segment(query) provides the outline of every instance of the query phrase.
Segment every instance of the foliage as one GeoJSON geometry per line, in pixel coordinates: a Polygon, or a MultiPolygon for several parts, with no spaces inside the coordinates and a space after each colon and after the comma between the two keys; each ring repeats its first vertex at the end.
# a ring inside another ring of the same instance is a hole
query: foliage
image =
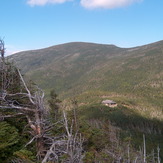
{"type": "Polygon", "coordinates": [[[4,121],[5,122],[0,122],[0,148],[1,150],[17,143],[19,140],[18,130],[13,126],[12,126],[6,122],[4,121]]]}
{"type": "Polygon", "coordinates": [[[163,42],[161,41],[156,43],[145,46],[127,49],[121,48],[111,45],[105,45],[86,43],[73,43],[65,44],[44,49],[35,51],[22,52],[11,57],[16,60],[16,61],[25,74],[37,83],[40,87],[44,89],[47,95],[53,87],[62,97],[70,97],[75,96],[87,91],[97,91],[114,92],[120,94],[130,94],[142,98],[142,101],[147,101],[155,106],[160,108],[162,103],[163,95],[161,90],[163,89],[162,80],[162,74],[163,66],[162,62],[163,58],[162,52],[163,42]]]}
{"type": "Polygon", "coordinates": [[[35,157],[32,152],[26,149],[21,149],[21,150],[14,152],[13,156],[14,155],[17,159],[18,158],[22,160],[24,160],[24,162],[33,163],[31,162],[35,160],[35,157]]]}
{"type": "Polygon", "coordinates": [[[5,161],[10,156],[12,156],[12,153],[17,149],[16,145],[17,147],[19,142],[20,137],[17,129],[13,126],[12,126],[8,123],[4,121],[2,122],[0,122],[0,162],[5,161]]]}
{"type": "MultiPolygon", "coordinates": [[[[142,135],[145,134],[146,136],[147,151],[149,155],[152,150],[158,151],[157,150],[158,143],[162,152],[163,146],[162,136],[163,134],[163,125],[162,121],[159,121],[155,119],[148,119],[139,115],[132,110],[127,108],[123,106],[119,106],[116,108],[111,108],[104,106],[100,104],[90,105],[81,106],[79,110],[78,114],[81,119],[81,126],[80,131],[82,132],[86,139],[86,159],[90,157],[95,157],[96,153],[100,153],[98,157],[103,153],[107,154],[103,151],[107,145],[107,149],[112,149],[112,144],[116,145],[115,148],[116,152],[123,154],[124,153],[120,152],[125,150],[127,155],[127,149],[124,148],[130,144],[131,150],[131,154],[134,158],[138,155],[140,147],[142,144],[142,135]]],[[[161,158],[163,157],[162,153],[160,153],[161,158]]]]}
{"type": "MultiPolygon", "coordinates": [[[[88,163],[95,162],[103,162],[101,163],[115,162],[121,157],[127,162],[133,161],[136,157],[143,160],[143,153],[140,147],[143,148],[142,134],[146,136],[147,156],[154,150],[154,156],[159,143],[161,151],[161,158],[163,158],[162,152],[163,146],[162,136],[163,134],[163,119],[160,115],[163,95],[161,91],[163,87],[162,82],[162,53],[161,49],[163,45],[161,41],[146,48],[142,47],[129,49],[122,49],[114,46],[80,43],[67,44],[57,47],[53,47],[33,52],[24,52],[19,56],[15,55],[18,64],[22,65],[23,71],[43,87],[47,93],[53,88],[64,97],[75,97],[79,102],[75,100],[70,100],[70,106],[67,101],[61,103],[55,91],[51,91],[48,102],[50,109],[50,116],[46,115],[47,120],[41,122],[48,132],[42,132],[37,135],[35,130],[30,130],[30,123],[38,127],[34,120],[35,115],[31,113],[26,114],[26,116],[21,116],[0,122],[0,151],[0,162],[16,159],[26,162],[35,162],[37,150],[32,140],[36,140],[41,142],[45,141],[45,137],[41,137],[42,135],[47,137],[51,136],[46,143],[53,142],[52,146],[45,146],[53,150],[47,150],[46,156],[50,155],[55,158],[55,151],[59,156],[57,161],[63,162],[72,159],[79,150],[80,156],[85,155],[84,162],[88,163]],[[101,105],[101,101],[107,98],[115,100],[119,105],[115,108],[111,108],[101,105]],[[59,113],[59,109],[61,111],[66,110],[67,117],[62,118],[59,113]],[[45,122],[53,117],[55,117],[49,126],[45,122]],[[32,120],[28,125],[26,119],[29,115],[32,120]],[[24,147],[31,138],[30,147],[24,147]],[[150,114],[154,111],[157,115],[150,114]],[[66,144],[70,144],[68,149],[66,144]],[[34,135],[33,139],[31,134],[34,135]]],[[[22,85],[18,71],[9,63],[5,63],[8,69],[5,73],[7,79],[11,79],[6,88],[10,94],[26,91],[22,85]]],[[[32,105],[27,97],[17,95],[13,97],[7,96],[6,99],[16,106],[22,104],[33,109],[42,107],[32,105]]],[[[8,113],[12,116],[18,111],[5,110],[3,107],[0,112],[2,117],[8,113]]],[[[32,95],[41,95],[34,90],[31,83],[28,84],[32,95]]],[[[35,96],[37,99],[38,104],[41,100],[35,96]]],[[[2,78],[0,78],[0,83],[3,83],[2,78]]],[[[40,119],[45,118],[39,115],[40,119]]]]}
{"type": "Polygon", "coordinates": [[[51,90],[50,95],[50,100],[49,98],[48,102],[50,109],[50,116],[55,119],[55,122],[58,118],[59,120],[59,105],[61,102],[61,100],[59,100],[57,94],[56,95],[55,90],[51,90]]]}

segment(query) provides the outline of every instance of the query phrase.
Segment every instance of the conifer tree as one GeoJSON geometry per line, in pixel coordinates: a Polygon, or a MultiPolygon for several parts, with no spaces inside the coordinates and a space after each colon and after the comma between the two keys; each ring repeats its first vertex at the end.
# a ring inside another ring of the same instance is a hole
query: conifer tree
{"type": "Polygon", "coordinates": [[[55,90],[51,90],[50,95],[50,99],[48,101],[48,105],[49,103],[51,117],[54,117],[55,121],[59,118],[59,106],[60,108],[59,104],[61,103],[61,100],[58,99],[58,95],[56,94],[55,90]]]}

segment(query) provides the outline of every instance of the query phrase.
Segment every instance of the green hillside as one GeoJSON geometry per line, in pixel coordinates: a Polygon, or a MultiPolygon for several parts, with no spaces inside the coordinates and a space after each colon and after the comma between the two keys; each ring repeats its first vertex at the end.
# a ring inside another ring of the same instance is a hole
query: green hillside
{"type": "MultiPolygon", "coordinates": [[[[160,158],[163,159],[163,142],[162,138],[163,132],[163,50],[163,41],[162,41],[151,44],[133,48],[120,48],[113,45],[105,45],[89,43],[80,43],[80,42],[64,44],[51,47],[44,49],[29,51],[18,53],[9,58],[14,60],[14,61],[29,80],[31,79],[46,92],[46,98],[49,99],[49,93],[53,88],[59,94],[59,98],[62,100],[63,106],[67,106],[69,118],[76,114],[79,127],[79,131],[83,136],[85,140],[84,144],[85,154],[84,162],[91,163],[96,159],[104,163],[110,162],[112,157],[105,151],[109,149],[114,149],[114,154],[118,153],[127,157],[127,148],[130,143],[132,159],[138,156],[139,150],[143,147],[142,142],[143,134],[146,137],[147,151],[148,156],[152,156],[156,157],[157,150],[160,149],[160,158]],[[115,108],[112,108],[102,105],[101,101],[107,99],[114,100],[119,105],[115,108]]],[[[155,158],[153,162],[158,162],[155,158]]]]}
{"type": "MultiPolygon", "coordinates": [[[[129,105],[134,103],[140,107],[150,108],[152,112],[156,114],[156,110],[159,110],[157,115],[152,115],[154,117],[158,117],[162,119],[161,114],[162,111],[163,95],[163,41],[143,46],[131,48],[120,48],[113,45],[107,45],[88,43],[77,42],[64,44],[50,47],[44,49],[21,52],[14,55],[12,57],[24,74],[25,74],[42,88],[45,90],[47,95],[51,89],[55,89],[60,96],[62,98],[75,96],[82,103],[86,103],[91,100],[94,102],[99,102],[104,98],[110,98],[116,100],[120,103],[126,103],[129,105]],[[84,99],[86,93],[88,99],[84,99]]],[[[145,109],[143,113],[148,114],[145,109]]]]}
{"type": "Polygon", "coordinates": [[[40,84],[41,87],[47,90],[53,88],[55,88],[59,93],[63,93],[63,91],[67,91],[71,92],[75,86],[81,85],[81,83],[86,82],[91,73],[95,71],[99,72],[103,68],[104,64],[107,64],[106,60],[110,60],[120,55],[124,50],[114,46],[110,45],[102,45],[87,43],[69,43],[44,49],[19,53],[13,56],[17,63],[20,68],[22,69],[23,73],[27,73],[33,80],[40,84]]]}

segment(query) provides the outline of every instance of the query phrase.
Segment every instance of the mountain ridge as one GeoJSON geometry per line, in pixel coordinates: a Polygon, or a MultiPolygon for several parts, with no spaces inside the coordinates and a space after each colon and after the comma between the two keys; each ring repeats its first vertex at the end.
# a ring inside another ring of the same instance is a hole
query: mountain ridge
{"type": "Polygon", "coordinates": [[[19,52],[9,58],[15,60],[18,66],[22,71],[26,75],[42,88],[48,94],[51,89],[55,89],[57,93],[64,97],[68,97],[77,96],[85,92],[93,91],[114,92],[120,94],[133,94],[137,96],[145,97],[147,101],[153,105],[161,106],[163,95],[161,91],[163,88],[163,41],[159,41],[154,43],[146,45],[130,48],[120,48],[114,45],[97,44],[91,43],[75,42],[58,45],[43,49],[31,51],[19,52]]]}
{"type": "Polygon", "coordinates": [[[84,44],[89,44],[100,45],[104,45],[117,47],[123,49],[135,49],[140,47],[144,47],[150,45],[158,44],[162,44],[163,42],[163,40],[158,40],[160,41],[156,41],[151,43],[135,46],[129,47],[122,47],[112,44],[97,43],[89,42],[85,42],[79,41],[73,42],[61,43],[56,45],[52,45],[47,47],[35,49],[33,50],[34,49],[22,51],[12,54],[12,55],[16,55],[21,53],[26,52],[34,51],[43,50],[51,48],[58,47],[71,44],[81,44],[79,43],[84,44]]]}

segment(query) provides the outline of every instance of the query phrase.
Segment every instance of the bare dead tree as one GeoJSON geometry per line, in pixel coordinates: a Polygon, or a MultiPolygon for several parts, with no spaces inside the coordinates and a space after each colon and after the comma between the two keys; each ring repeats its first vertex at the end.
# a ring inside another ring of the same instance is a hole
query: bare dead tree
{"type": "Polygon", "coordinates": [[[44,105],[44,92],[40,89],[37,86],[34,91],[29,89],[22,75],[19,70],[12,65],[8,66],[5,61],[3,51],[1,51],[1,63],[7,66],[1,68],[0,70],[2,74],[3,79],[6,78],[6,80],[1,81],[2,85],[0,96],[0,119],[3,120],[13,117],[22,116],[26,117],[27,122],[29,127],[29,131],[31,139],[27,142],[26,146],[30,145],[31,143],[35,143],[36,147],[37,155],[37,160],[43,163],[50,161],[58,161],[61,156],[65,155],[66,157],[64,162],[75,163],[81,163],[83,155],[82,154],[83,150],[82,145],[83,139],[82,141],[81,135],[76,132],[73,132],[73,124],[69,127],[67,118],[65,113],[63,113],[63,119],[55,123],[61,123],[65,128],[65,132],[61,136],[57,137],[52,134],[51,133],[52,128],[55,127],[55,124],[51,124],[48,120],[47,110],[44,105]],[[12,84],[14,79],[12,75],[8,74],[8,73],[16,73],[19,80],[21,89],[13,91],[10,90],[12,84]],[[4,109],[8,112],[3,112],[4,109]]]}
{"type": "Polygon", "coordinates": [[[44,106],[44,93],[41,89],[37,88],[33,91],[31,92],[28,87],[23,77],[20,72],[16,67],[11,64],[7,63],[4,57],[4,43],[1,39],[0,42],[0,55],[1,53],[0,62],[1,84],[2,86],[0,92],[0,119],[3,120],[7,118],[15,117],[18,116],[22,116],[26,117],[28,124],[30,128],[31,140],[26,144],[28,145],[35,141],[36,145],[37,156],[38,160],[42,160],[45,154],[46,148],[46,143],[45,143],[47,128],[47,123],[48,123],[45,117],[46,115],[46,110],[44,106]],[[14,78],[17,77],[20,83],[17,84],[20,84],[20,89],[18,89],[13,91],[11,90],[12,84],[14,89],[15,85],[14,85],[17,81],[14,84],[14,78]],[[13,76],[13,74],[17,75],[13,76]]]}
{"type": "Polygon", "coordinates": [[[158,145],[157,150],[157,163],[160,163],[161,162],[160,155],[160,149],[158,145]]]}
{"type": "Polygon", "coordinates": [[[29,128],[30,126],[31,131],[30,131],[32,138],[27,144],[28,145],[32,143],[34,141],[36,142],[37,154],[39,160],[41,160],[42,157],[44,157],[45,144],[44,143],[45,125],[45,118],[44,120],[45,113],[44,102],[43,104],[44,93],[39,89],[33,94],[31,93],[26,84],[19,70],[17,70],[19,76],[23,86],[24,90],[24,92],[17,92],[13,94],[10,93],[6,90],[2,90],[6,92],[2,94],[0,100],[0,104],[1,102],[0,108],[1,110],[4,109],[11,111],[11,115],[7,114],[8,115],[1,114],[1,119],[18,116],[25,116],[27,120],[28,124],[29,128]],[[16,99],[20,99],[18,98],[24,98],[25,100],[25,102],[21,102],[16,100],[16,99]]]}
{"type": "MultiPolygon", "coordinates": [[[[128,143],[118,142],[115,143],[111,146],[107,147],[104,149],[104,153],[105,153],[111,157],[113,161],[113,162],[120,163],[143,163],[147,162],[156,163],[160,163],[160,157],[159,155],[160,151],[158,147],[157,152],[154,152],[154,150],[150,153],[147,154],[146,150],[147,148],[146,146],[145,135],[143,135],[143,145],[140,149],[139,151],[133,148],[129,142],[128,143]],[[119,146],[114,145],[116,144],[119,144],[119,146]]],[[[111,143],[113,143],[111,138],[111,143]]],[[[117,141],[120,141],[118,138],[117,141]]]]}
{"type": "Polygon", "coordinates": [[[146,163],[146,146],[145,135],[143,135],[143,162],[146,163]]]}
{"type": "Polygon", "coordinates": [[[5,83],[4,85],[6,75],[5,66],[5,61],[4,63],[5,59],[5,56],[4,58],[5,52],[5,45],[3,40],[1,38],[0,40],[0,57],[1,55],[0,60],[0,64],[1,74],[1,78],[2,82],[1,80],[2,86],[1,84],[3,90],[4,88],[4,87],[5,83]]]}
{"type": "Polygon", "coordinates": [[[4,39],[0,39],[0,53],[2,60],[4,60],[5,50],[5,44],[3,40],[4,39]]]}
{"type": "Polygon", "coordinates": [[[63,120],[62,122],[66,132],[65,133],[63,136],[57,139],[53,139],[53,142],[50,148],[47,152],[42,162],[43,163],[45,163],[49,161],[54,162],[72,163],[82,163],[83,161],[84,156],[83,147],[83,142],[84,140],[81,135],[77,131],[73,132],[73,130],[74,120],[69,126],[67,116],[65,111],[63,111],[63,120]]]}

